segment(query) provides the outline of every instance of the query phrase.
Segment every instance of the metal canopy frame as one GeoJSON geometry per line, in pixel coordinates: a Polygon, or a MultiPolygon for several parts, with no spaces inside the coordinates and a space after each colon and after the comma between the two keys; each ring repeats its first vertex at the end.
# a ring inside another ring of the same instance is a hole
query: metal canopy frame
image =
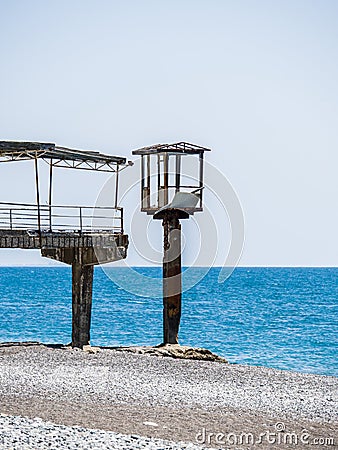
{"type": "Polygon", "coordinates": [[[144,147],[137,149],[132,152],[133,155],[141,155],[161,153],[178,153],[195,154],[199,154],[205,151],[211,151],[211,149],[193,144],[186,142],[176,142],[178,143],[164,144],[157,144],[150,146],[144,147]]]}
{"type": "Polygon", "coordinates": [[[37,215],[39,232],[41,233],[41,218],[42,212],[41,208],[40,195],[39,168],[38,160],[41,159],[50,166],[49,177],[48,199],[49,219],[50,228],[52,228],[52,198],[53,168],[57,167],[106,172],[115,173],[116,179],[114,209],[121,211],[121,225],[123,222],[123,213],[122,208],[118,208],[118,176],[120,171],[133,164],[125,159],[127,158],[103,154],[96,151],[85,151],[58,146],[53,143],[10,141],[0,141],[0,163],[8,162],[34,160],[36,193],[37,215]]]}
{"type": "Polygon", "coordinates": [[[130,164],[125,158],[121,157],[103,154],[95,151],[85,151],[58,146],[52,143],[27,142],[7,141],[0,141],[0,163],[4,162],[37,159],[42,159],[53,166],[77,169],[92,170],[110,172],[115,172],[122,169],[126,165],[130,164]]]}

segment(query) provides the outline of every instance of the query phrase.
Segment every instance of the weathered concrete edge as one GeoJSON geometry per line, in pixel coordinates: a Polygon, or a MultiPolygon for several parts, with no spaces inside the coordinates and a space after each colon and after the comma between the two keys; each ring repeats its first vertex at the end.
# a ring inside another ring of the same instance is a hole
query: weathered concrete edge
{"type": "Polygon", "coordinates": [[[224,358],[218,355],[213,353],[209,350],[204,348],[196,348],[188,346],[182,346],[178,344],[162,344],[160,345],[151,347],[145,346],[118,347],[113,349],[117,351],[128,352],[138,354],[144,354],[152,356],[156,356],[169,357],[176,359],[183,359],[198,360],[219,362],[228,364],[228,361],[224,358]]]}
{"type": "MultiPolygon", "coordinates": [[[[182,346],[178,344],[167,344],[165,345],[161,344],[157,346],[135,346],[107,347],[102,346],[98,347],[87,345],[83,347],[83,351],[87,353],[95,353],[106,350],[110,350],[120,352],[131,353],[159,357],[167,357],[175,359],[197,360],[218,362],[225,364],[229,364],[229,362],[224,358],[204,348],[196,348],[188,346],[182,346]]],[[[0,348],[11,347],[26,347],[39,346],[49,348],[68,350],[73,350],[70,344],[65,345],[63,344],[46,344],[36,341],[29,341],[25,342],[0,342],[0,348]]]]}

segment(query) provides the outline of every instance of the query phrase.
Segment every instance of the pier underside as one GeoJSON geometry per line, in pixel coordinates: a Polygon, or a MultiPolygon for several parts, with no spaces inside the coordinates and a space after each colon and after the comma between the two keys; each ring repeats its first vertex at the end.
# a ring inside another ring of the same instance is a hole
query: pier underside
{"type": "Polygon", "coordinates": [[[25,249],[40,249],[42,256],[62,262],[72,266],[72,346],[80,348],[90,344],[90,328],[91,318],[94,265],[117,261],[126,258],[128,243],[128,236],[122,233],[94,232],[90,233],[46,231],[39,232],[26,230],[0,230],[0,248],[25,249]]]}
{"type": "Polygon", "coordinates": [[[2,230],[0,232],[0,248],[25,249],[62,249],[82,247],[105,248],[114,248],[119,250],[120,256],[116,253],[116,259],[113,260],[124,258],[128,242],[128,236],[122,233],[102,232],[80,232],[76,231],[72,232],[68,231],[41,231],[41,234],[37,231],[23,230],[2,230]]]}

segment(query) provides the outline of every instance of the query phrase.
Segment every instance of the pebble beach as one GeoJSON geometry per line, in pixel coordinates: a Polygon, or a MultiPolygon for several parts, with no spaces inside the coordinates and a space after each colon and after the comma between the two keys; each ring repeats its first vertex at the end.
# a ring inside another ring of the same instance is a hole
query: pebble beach
{"type": "Polygon", "coordinates": [[[10,416],[0,415],[0,422],[1,433],[0,444],[2,448],[13,449],[35,449],[39,448],[60,449],[93,449],[97,450],[104,449],[168,449],[177,450],[182,449],[201,450],[205,448],[191,444],[183,443],[176,443],[165,440],[149,438],[135,435],[126,435],[107,431],[83,428],[84,427],[70,427],[59,425],[44,421],[38,418],[32,419],[25,418],[18,416],[10,416]]]}
{"type": "Polygon", "coordinates": [[[13,449],[67,448],[128,449],[229,448],[239,450],[250,448],[270,449],[309,448],[309,444],[322,448],[338,448],[338,379],[334,377],[305,374],[262,367],[237,365],[206,361],[186,360],[106,349],[91,353],[66,347],[58,348],[36,344],[32,345],[0,344],[0,427],[1,433],[0,448],[13,449]]]}

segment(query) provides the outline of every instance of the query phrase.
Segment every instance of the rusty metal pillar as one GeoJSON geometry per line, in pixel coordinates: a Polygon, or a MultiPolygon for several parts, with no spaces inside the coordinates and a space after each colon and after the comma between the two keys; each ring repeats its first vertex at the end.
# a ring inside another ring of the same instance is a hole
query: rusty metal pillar
{"type": "Polygon", "coordinates": [[[92,298],[93,277],[94,269],[94,265],[85,265],[83,262],[85,249],[79,248],[74,249],[75,256],[72,265],[72,347],[83,348],[84,345],[90,345],[90,328],[91,320],[92,298]]]}
{"type": "Polygon", "coordinates": [[[177,211],[167,211],[164,216],[162,224],[164,232],[164,246],[163,269],[163,322],[164,344],[178,344],[178,336],[181,314],[181,295],[182,289],[181,266],[181,227],[177,211]]]}

